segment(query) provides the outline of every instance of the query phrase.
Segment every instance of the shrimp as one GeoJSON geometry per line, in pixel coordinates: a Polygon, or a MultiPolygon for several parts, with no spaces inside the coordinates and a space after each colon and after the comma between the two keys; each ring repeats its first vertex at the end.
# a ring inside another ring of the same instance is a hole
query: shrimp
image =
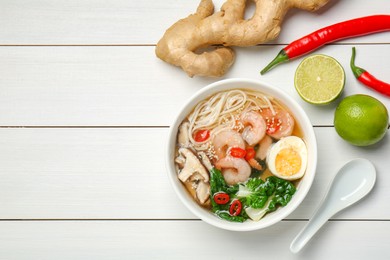
{"type": "Polygon", "coordinates": [[[220,159],[224,158],[226,155],[227,149],[231,147],[238,147],[242,149],[245,149],[245,143],[240,134],[234,130],[228,129],[229,130],[224,130],[219,133],[214,137],[212,141],[217,158],[220,159]]]}
{"type": "Polygon", "coordinates": [[[281,108],[274,107],[275,113],[274,115],[271,110],[272,109],[266,108],[268,109],[262,109],[261,115],[265,119],[266,123],[266,134],[276,139],[279,139],[283,137],[289,136],[292,134],[294,127],[294,119],[290,114],[290,113],[285,110],[279,109],[281,108]]]}
{"type": "Polygon", "coordinates": [[[223,158],[216,162],[215,166],[222,171],[223,176],[225,180],[228,185],[233,185],[242,182],[244,182],[250,177],[251,173],[251,168],[247,161],[245,159],[232,157],[233,156],[228,156],[224,158],[223,158]]]}
{"type": "Polygon", "coordinates": [[[261,140],[261,142],[259,144],[259,148],[256,153],[256,157],[262,160],[266,160],[265,159],[267,155],[268,150],[271,146],[273,143],[273,141],[271,137],[267,135],[261,140]]]}
{"type": "Polygon", "coordinates": [[[261,171],[262,169],[263,171],[263,167],[256,159],[252,158],[253,159],[248,160],[249,165],[253,168],[261,171]]]}
{"type": "Polygon", "coordinates": [[[242,135],[243,139],[251,146],[256,144],[265,136],[266,132],[266,123],[262,116],[258,113],[254,111],[247,111],[242,114],[241,119],[242,122],[245,126],[244,131],[243,129],[242,135]]]}

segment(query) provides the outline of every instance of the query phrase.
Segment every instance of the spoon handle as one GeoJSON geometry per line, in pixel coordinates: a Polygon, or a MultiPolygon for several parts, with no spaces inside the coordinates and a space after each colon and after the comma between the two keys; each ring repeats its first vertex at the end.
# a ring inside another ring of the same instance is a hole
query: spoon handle
{"type": "Polygon", "coordinates": [[[313,236],[327,221],[327,220],[335,213],[331,211],[329,207],[319,207],[319,209],[314,215],[312,218],[295,238],[292,242],[290,246],[290,251],[294,253],[296,253],[300,251],[313,236]]]}

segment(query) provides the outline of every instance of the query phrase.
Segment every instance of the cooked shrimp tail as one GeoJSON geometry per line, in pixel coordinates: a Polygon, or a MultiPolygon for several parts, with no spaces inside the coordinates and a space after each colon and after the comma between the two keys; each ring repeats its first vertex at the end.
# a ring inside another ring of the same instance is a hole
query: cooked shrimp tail
{"type": "Polygon", "coordinates": [[[242,122],[245,127],[242,133],[242,136],[245,141],[250,145],[254,145],[258,143],[265,135],[266,131],[266,123],[262,116],[258,113],[254,111],[247,111],[242,114],[241,119],[242,122]]]}
{"type": "Polygon", "coordinates": [[[215,166],[222,171],[223,176],[225,180],[228,185],[233,185],[238,183],[245,182],[250,176],[251,172],[251,168],[247,161],[245,159],[232,157],[230,156],[226,156],[228,157],[223,158],[216,162],[215,166]]]}

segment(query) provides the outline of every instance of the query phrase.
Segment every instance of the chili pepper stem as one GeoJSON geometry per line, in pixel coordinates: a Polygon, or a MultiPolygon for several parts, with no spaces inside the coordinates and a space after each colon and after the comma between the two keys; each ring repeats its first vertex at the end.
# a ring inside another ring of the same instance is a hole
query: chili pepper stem
{"type": "Polygon", "coordinates": [[[378,79],[365,70],[355,65],[355,61],[356,51],[354,46],[352,50],[352,55],[350,65],[353,72],[355,76],[358,80],[359,81],[366,86],[380,93],[390,97],[390,84],[389,84],[378,79]]]}
{"type": "Polygon", "coordinates": [[[358,78],[365,72],[365,70],[361,68],[356,66],[355,63],[356,49],[354,46],[352,49],[352,54],[350,62],[350,66],[352,71],[357,79],[358,78]]]}
{"type": "Polygon", "coordinates": [[[262,75],[269,71],[270,70],[275,66],[281,63],[285,62],[289,60],[289,58],[285,52],[283,48],[276,57],[259,73],[262,75]]]}

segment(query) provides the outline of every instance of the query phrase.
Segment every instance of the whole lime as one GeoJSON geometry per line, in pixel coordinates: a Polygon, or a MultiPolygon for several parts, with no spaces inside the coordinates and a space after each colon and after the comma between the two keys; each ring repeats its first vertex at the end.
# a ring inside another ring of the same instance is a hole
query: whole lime
{"type": "Polygon", "coordinates": [[[337,132],[343,139],[352,144],[358,146],[367,146],[378,142],[383,138],[387,131],[389,121],[388,112],[385,106],[378,100],[368,95],[357,94],[346,97],[342,100],[336,109],[334,119],[334,125],[337,132]]]}

